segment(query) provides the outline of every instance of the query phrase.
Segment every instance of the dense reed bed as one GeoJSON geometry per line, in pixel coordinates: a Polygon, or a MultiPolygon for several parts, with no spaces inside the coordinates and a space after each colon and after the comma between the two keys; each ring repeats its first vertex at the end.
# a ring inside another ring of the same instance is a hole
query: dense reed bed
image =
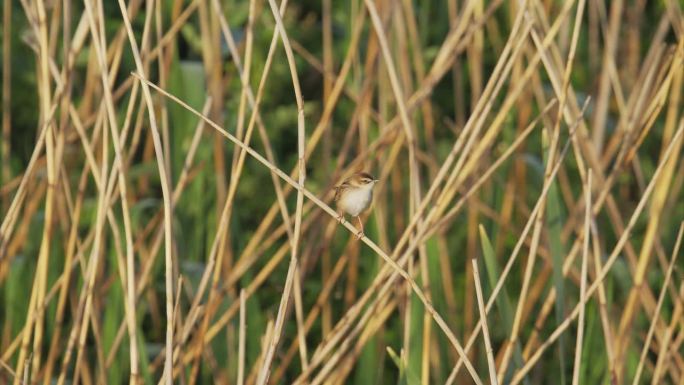
{"type": "Polygon", "coordinates": [[[0,383],[27,384],[346,384],[660,384],[684,382],[681,250],[684,214],[683,130],[684,18],[680,1],[572,1],[246,0],[85,0],[4,0],[2,36],[2,121],[0,187],[0,383]],[[340,180],[361,169],[379,178],[372,207],[365,216],[365,237],[357,241],[354,221],[337,222],[332,190],[340,180]]]}

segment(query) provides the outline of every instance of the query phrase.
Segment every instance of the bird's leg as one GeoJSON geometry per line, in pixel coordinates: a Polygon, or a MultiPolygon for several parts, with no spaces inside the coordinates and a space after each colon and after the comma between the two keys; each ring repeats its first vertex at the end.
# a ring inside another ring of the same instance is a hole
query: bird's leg
{"type": "Polygon", "coordinates": [[[358,239],[361,239],[364,235],[364,230],[363,223],[361,220],[360,216],[358,216],[356,217],[358,221],[360,226],[360,230],[357,234],[358,239]]]}
{"type": "Polygon", "coordinates": [[[341,225],[344,219],[344,214],[338,212],[337,214],[338,214],[337,218],[336,219],[341,225]]]}

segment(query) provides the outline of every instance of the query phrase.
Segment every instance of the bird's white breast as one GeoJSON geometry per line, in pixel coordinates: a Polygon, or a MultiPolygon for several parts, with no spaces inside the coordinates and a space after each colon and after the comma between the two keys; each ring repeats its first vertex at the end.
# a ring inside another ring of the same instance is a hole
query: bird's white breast
{"type": "Polygon", "coordinates": [[[368,207],[372,198],[372,183],[368,185],[348,192],[340,199],[339,204],[343,210],[352,216],[357,216],[368,207]]]}

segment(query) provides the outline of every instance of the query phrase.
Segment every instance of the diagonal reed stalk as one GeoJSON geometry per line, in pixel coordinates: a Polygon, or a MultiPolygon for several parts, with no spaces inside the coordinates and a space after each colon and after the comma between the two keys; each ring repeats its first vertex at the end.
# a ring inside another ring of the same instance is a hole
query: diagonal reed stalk
{"type": "Polygon", "coordinates": [[[121,383],[355,384],[506,383],[682,383],[682,281],[675,268],[681,247],[684,181],[682,95],[684,84],[684,13],[679,2],[424,1],[358,0],[343,2],[176,0],[83,1],[3,1],[2,118],[0,152],[0,383],[116,384],[121,383]],[[331,190],[341,178],[362,170],[379,177],[372,208],[364,217],[367,235],[358,242],[354,224],[334,221],[331,190]]]}

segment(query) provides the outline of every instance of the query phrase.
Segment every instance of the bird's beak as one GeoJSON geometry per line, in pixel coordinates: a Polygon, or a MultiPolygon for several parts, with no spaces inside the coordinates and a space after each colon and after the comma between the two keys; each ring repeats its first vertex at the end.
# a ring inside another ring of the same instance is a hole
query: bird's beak
{"type": "Polygon", "coordinates": [[[380,180],[376,179],[375,178],[374,183],[378,183],[379,181],[380,180]]]}

